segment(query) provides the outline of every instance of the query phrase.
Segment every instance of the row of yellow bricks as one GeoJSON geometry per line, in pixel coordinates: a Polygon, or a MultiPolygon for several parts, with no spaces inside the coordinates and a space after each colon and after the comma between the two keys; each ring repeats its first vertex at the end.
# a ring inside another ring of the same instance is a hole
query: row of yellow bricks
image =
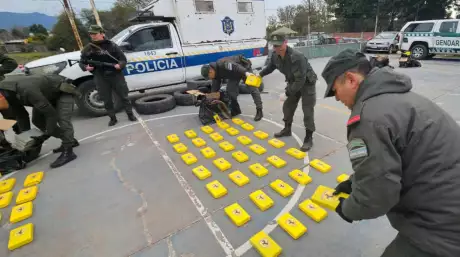
{"type": "MultiPolygon", "coordinates": [[[[203,54],[214,53],[226,51],[243,50],[248,49],[252,49],[253,47],[247,48],[249,47],[236,47],[232,48],[224,48],[221,50],[204,50],[200,51],[188,52],[184,55],[187,56],[191,56],[203,54]]],[[[146,56],[131,58],[128,62],[144,61],[160,59],[169,58],[173,58],[178,56],[180,55],[168,55],[170,56],[162,55],[156,55],[154,56],[146,56]]]]}

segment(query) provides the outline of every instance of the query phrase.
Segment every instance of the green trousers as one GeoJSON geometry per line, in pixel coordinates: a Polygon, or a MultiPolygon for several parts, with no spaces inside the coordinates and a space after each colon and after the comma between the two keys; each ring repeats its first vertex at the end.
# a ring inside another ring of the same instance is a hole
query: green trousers
{"type": "MultiPolygon", "coordinates": [[[[61,95],[54,105],[55,108],[58,113],[58,126],[51,136],[61,139],[63,147],[72,147],[74,140],[74,130],[73,125],[71,120],[74,110],[74,99],[72,94],[61,93],[61,95]]],[[[46,131],[46,117],[40,112],[39,112],[35,107],[32,111],[32,123],[38,128],[43,131],[46,131]]]]}

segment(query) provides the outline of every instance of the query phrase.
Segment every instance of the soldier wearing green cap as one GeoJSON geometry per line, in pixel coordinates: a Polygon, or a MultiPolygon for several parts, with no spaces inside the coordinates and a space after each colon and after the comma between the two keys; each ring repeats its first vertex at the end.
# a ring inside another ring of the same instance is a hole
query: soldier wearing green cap
{"type": "Polygon", "coordinates": [[[382,257],[401,257],[410,256],[425,257],[432,256],[456,257],[460,256],[460,157],[460,128],[453,118],[432,101],[411,91],[412,87],[411,79],[405,75],[395,72],[391,67],[373,68],[364,54],[354,50],[344,50],[328,62],[322,74],[327,84],[325,98],[334,96],[352,111],[347,123],[348,147],[349,156],[354,172],[350,179],[337,185],[335,195],[342,192],[350,194],[348,199],[341,198],[336,211],[346,222],[374,219],[386,215],[398,234],[383,253],[382,257]]]}
{"type": "Polygon", "coordinates": [[[16,114],[21,110],[27,112],[23,106],[28,106],[32,107],[32,123],[45,134],[35,138],[37,144],[41,144],[52,136],[62,140],[62,144],[59,148],[52,150],[56,153],[61,152],[61,154],[56,161],[51,164],[51,168],[58,168],[77,158],[72,148],[79,145],[78,141],[74,138],[74,129],[71,120],[74,109],[74,97],[79,95],[76,87],[66,82],[64,78],[58,75],[51,74],[45,75],[10,76],[0,82],[0,92],[8,102],[9,108],[16,117],[12,117],[19,122],[27,124],[30,129],[30,121],[28,116],[24,117],[16,114]]]}
{"type": "Polygon", "coordinates": [[[262,77],[272,73],[276,68],[286,76],[287,86],[285,89],[285,94],[287,97],[283,105],[283,110],[285,127],[280,132],[275,134],[275,137],[283,137],[292,135],[291,129],[295,112],[299,102],[302,98],[302,107],[304,115],[304,125],[306,129],[306,135],[301,150],[306,152],[310,150],[313,144],[313,134],[315,130],[314,113],[314,107],[316,103],[316,89],[315,85],[317,80],[317,76],[306,58],[303,54],[287,45],[286,35],[281,33],[270,35],[269,42],[274,46],[274,52],[271,56],[268,65],[258,74],[262,77]]]}
{"type": "MultiPolygon", "coordinates": [[[[241,114],[241,110],[237,100],[239,89],[239,84],[241,80],[252,74],[251,61],[243,56],[237,55],[238,56],[233,56],[221,58],[217,62],[213,62],[208,65],[203,65],[201,71],[203,77],[212,79],[211,91],[216,92],[220,90],[223,79],[228,79],[227,90],[230,100],[230,107],[231,115],[234,116],[241,114]]],[[[262,105],[262,100],[258,88],[252,87],[248,87],[256,106],[256,114],[254,118],[255,121],[259,121],[263,118],[262,105]]]]}
{"type": "Polygon", "coordinates": [[[121,100],[130,121],[135,121],[137,120],[133,113],[131,103],[128,97],[129,90],[122,70],[124,69],[127,63],[127,59],[120,47],[111,41],[106,39],[105,37],[103,28],[97,25],[90,25],[89,32],[92,42],[85,46],[81,53],[81,57],[80,68],[84,71],[91,72],[94,76],[94,81],[98,91],[103,101],[109,117],[110,117],[109,126],[114,126],[118,121],[116,117],[112,96],[113,91],[118,95],[121,100]],[[104,65],[95,67],[86,63],[88,60],[113,64],[113,67],[108,67],[104,65]]]}

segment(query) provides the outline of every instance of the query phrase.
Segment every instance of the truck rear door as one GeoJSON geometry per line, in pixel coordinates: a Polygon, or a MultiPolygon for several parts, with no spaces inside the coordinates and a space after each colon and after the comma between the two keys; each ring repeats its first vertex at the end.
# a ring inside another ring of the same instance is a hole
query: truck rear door
{"type": "Polygon", "coordinates": [[[439,21],[434,30],[433,37],[433,52],[438,53],[444,53],[449,54],[460,53],[460,28],[458,20],[447,20],[443,21],[439,21]]]}
{"type": "Polygon", "coordinates": [[[154,26],[140,29],[132,33],[124,42],[128,43],[127,48],[125,45],[125,50],[128,61],[125,72],[127,82],[131,91],[140,89],[156,87],[173,84],[177,84],[185,81],[185,72],[183,59],[182,48],[176,31],[172,24],[159,24],[154,26]]]}

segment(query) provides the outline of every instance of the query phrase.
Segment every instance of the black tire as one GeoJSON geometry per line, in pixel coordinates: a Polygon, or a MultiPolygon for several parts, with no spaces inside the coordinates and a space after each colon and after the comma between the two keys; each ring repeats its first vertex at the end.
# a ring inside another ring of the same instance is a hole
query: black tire
{"type": "MultiPolygon", "coordinates": [[[[100,98],[95,85],[93,79],[82,82],[78,87],[79,92],[80,91],[82,95],[80,98],[76,98],[76,102],[78,109],[81,114],[86,115],[93,117],[98,117],[107,115],[107,112],[104,106],[103,102],[100,98]]],[[[120,99],[114,91],[113,95],[113,99],[114,107],[116,112],[120,111],[123,107],[120,99]]]]}
{"type": "MultiPolygon", "coordinates": [[[[239,93],[242,94],[250,94],[249,88],[248,87],[245,83],[241,82],[239,85],[239,93]]],[[[264,84],[262,81],[262,83],[259,88],[258,88],[260,92],[263,92],[264,88],[264,84]]]]}
{"type": "Polygon", "coordinates": [[[134,106],[139,113],[142,114],[157,114],[166,112],[175,108],[176,106],[176,101],[173,96],[164,94],[159,94],[161,95],[154,95],[142,97],[135,101],[134,106]]]}
{"type": "Polygon", "coordinates": [[[182,106],[191,106],[195,105],[196,101],[196,96],[191,94],[188,94],[187,91],[189,90],[184,90],[182,91],[178,91],[174,92],[174,97],[176,101],[177,105],[182,106]]]}
{"type": "Polygon", "coordinates": [[[207,80],[203,78],[204,79],[198,79],[190,80],[186,81],[187,85],[187,88],[190,90],[198,89],[200,87],[210,87],[212,84],[212,80],[207,80]]]}
{"type": "Polygon", "coordinates": [[[417,44],[412,47],[410,51],[411,51],[411,55],[413,59],[418,60],[422,60],[426,59],[429,53],[428,54],[428,49],[425,45],[421,44],[417,44]],[[414,55],[414,50],[416,53],[416,55],[414,55]]]}

